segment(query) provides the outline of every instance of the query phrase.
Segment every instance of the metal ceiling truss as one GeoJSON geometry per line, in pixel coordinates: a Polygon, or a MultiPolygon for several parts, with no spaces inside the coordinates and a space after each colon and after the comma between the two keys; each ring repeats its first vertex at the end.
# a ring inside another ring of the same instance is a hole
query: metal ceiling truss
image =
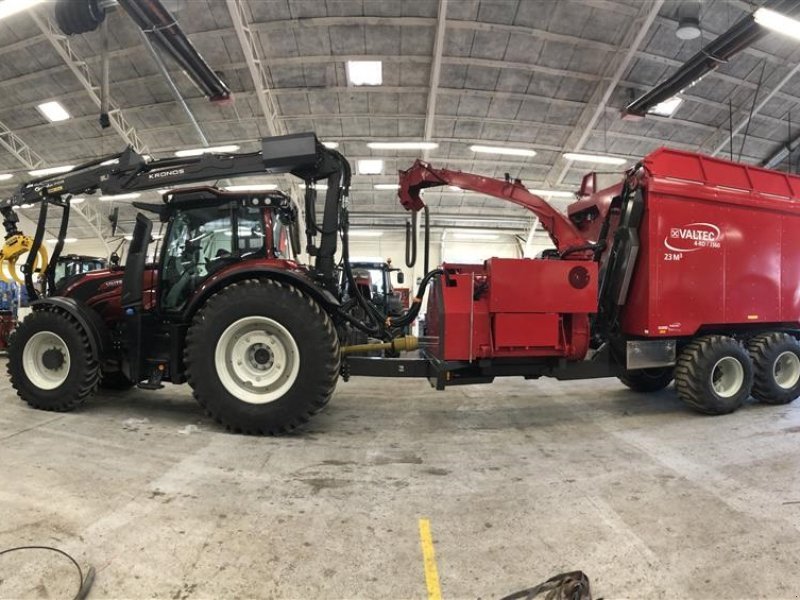
{"type": "MultiPolygon", "coordinates": [[[[32,9],[29,13],[46,38],[85,89],[88,95],[97,106],[101,106],[100,88],[93,80],[93,76],[87,63],[78,56],[74,51],[67,36],[61,33],[57,25],[46,15],[32,9]]],[[[125,118],[119,107],[113,101],[109,101],[109,117],[111,126],[126,143],[134,148],[136,152],[144,154],[149,152],[147,145],[139,136],[136,130],[125,118]]]]}
{"type": "MultiPolygon", "coordinates": [[[[16,134],[0,122],[0,144],[8,150],[26,169],[31,170],[47,166],[47,162],[16,134]]],[[[103,226],[106,218],[93,206],[85,201],[82,205],[71,205],[70,210],[79,215],[103,244],[107,251],[111,251],[110,247],[103,234],[103,226]]]]}

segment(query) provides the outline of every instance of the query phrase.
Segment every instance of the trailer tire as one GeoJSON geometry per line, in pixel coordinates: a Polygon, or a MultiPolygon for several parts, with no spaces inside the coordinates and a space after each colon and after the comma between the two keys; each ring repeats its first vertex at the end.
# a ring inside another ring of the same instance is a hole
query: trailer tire
{"type": "Polygon", "coordinates": [[[99,365],[92,351],[88,333],[75,318],[63,311],[51,308],[44,308],[35,311],[25,318],[12,335],[9,347],[7,367],[11,384],[21,398],[33,408],[50,411],[64,412],[72,410],[85,401],[97,388],[99,380],[99,365]]]}
{"type": "Polygon", "coordinates": [[[618,376],[619,380],[630,389],[637,392],[646,393],[659,391],[669,386],[673,379],[673,368],[651,368],[648,369],[625,371],[625,373],[618,376]]]}
{"type": "Polygon", "coordinates": [[[753,397],[762,402],[775,405],[788,404],[800,396],[800,345],[795,338],[786,333],[778,332],[760,334],[748,342],[748,349],[754,365],[754,381],[752,393],[753,397]]]}
{"type": "Polygon", "coordinates": [[[711,415],[719,415],[731,413],[740,407],[750,394],[753,383],[753,366],[749,355],[739,342],[732,338],[720,335],[709,335],[695,340],[686,346],[679,356],[675,370],[676,389],[682,401],[698,412],[711,415]]]}
{"type": "Polygon", "coordinates": [[[272,435],[288,432],[303,424],[328,403],[335,389],[340,369],[339,341],[331,319],[319,304],[291,285],[265,279],[233,283],[212,296],[195,316],[187,335],[184,358],[188,381],[197,400],[213,418],[233,432],[249,434],[272,435]]]}

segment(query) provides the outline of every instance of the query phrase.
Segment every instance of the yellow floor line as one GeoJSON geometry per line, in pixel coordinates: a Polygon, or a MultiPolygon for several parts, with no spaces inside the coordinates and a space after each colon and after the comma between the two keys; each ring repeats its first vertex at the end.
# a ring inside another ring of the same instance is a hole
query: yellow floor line
{"type": "Polygon", "coordinates": [[[429,600],[442,600],[438,571],[435,556],[435,552],[431,534],[430,523],[428,519],[419,519],[419,526],[420,542],[423,556],[425,576],[429,600]]]}

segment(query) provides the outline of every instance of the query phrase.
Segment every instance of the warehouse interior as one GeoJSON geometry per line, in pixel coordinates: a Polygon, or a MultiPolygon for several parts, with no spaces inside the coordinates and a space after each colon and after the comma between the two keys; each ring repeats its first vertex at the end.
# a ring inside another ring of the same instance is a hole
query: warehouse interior
{"type": "Polygon", "coordinates": [[[5,228],[0,274],[0,598],[546,598],[694,598],[795,598],[800,582],[796,569],[800,470],[794,447],[800,418],[800,269],[794,224],[800,215],[800,1],[766,0],[0,0],[0,210],[5,228]],[[182,217],[214,209],[214,216],[175,245],[182,217]],[[187,255],[210,240],[201,269],[187,270],[187,255]],[[259,224],[243,230],[246,211],[260,213],[259,224]]]}

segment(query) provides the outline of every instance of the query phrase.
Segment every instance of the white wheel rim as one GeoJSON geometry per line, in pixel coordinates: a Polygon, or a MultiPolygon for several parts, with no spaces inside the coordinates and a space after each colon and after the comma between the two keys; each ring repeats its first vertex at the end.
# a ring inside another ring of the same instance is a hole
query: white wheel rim
{"type": "Polygon", "coordinates": [[[217,343],[215,353],[215,363],[218,376],[226,390],[241,401],[253,404],[266,404],[280,399],[294,384],[299,373],[300,357],[298,346],[290,333],[284,326],[270,318],[259,316],[252,316],[237,320],[225,330],[217,343]]]}
{"type": "Polygon", "coordinates": [[[800,359],[794,351],[785,351],[778,356],[773,365],[773,376],[776,383],[779,387],[786,390],[794,388],[800,381],[800,359]]]}
{"type": "Polygon", "coordinates": [[[733,357],[729,356],[721,359],[715,364],[711,372],[711,384],[714,391],[717,395],[723,398],[729,398],[737,394],[741,389],[745,379],[744,368],[740,361],[733,357]]]}
{"type": "Polygon", "coordinates": [[[33,335],[27,342],[23,350],[22,358],[24,371],[27,377],[34,386],[43,390],[52,390],[57,388],[65,382],[69,374],[71,361],[68,347],[61,337],[51,331],[41,331],[33,335]]]}

